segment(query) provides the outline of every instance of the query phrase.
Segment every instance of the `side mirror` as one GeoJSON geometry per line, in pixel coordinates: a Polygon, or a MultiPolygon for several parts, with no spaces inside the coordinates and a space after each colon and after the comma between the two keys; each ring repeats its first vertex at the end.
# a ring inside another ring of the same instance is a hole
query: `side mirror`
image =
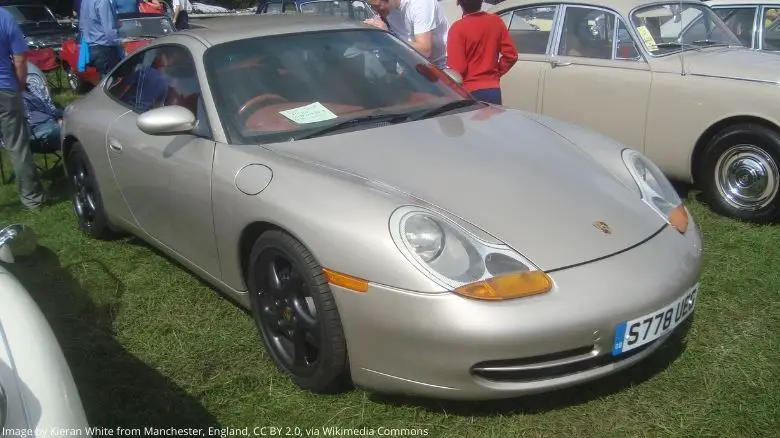
{"type": "Polygon", "coordinates": [[[196,117],[191,111],[181,106],[174,105],[157,108],[147,111],[140,115],[137,120],[137,125],[140,130],[150,135],[167,135],[187,133],[194,129],[196,124],[196,117]]]}
{"type": "Polygon", "coordinates": [[[454,70],[450,68],[445,68],[444,71],[445,74],[458,84],[461,85],[463,84],[463,79],[461,75],[457,72],[454,70]]]}
{"type": "Polygon", "coordinates": [[[35,250],[37,246],[37,236],[31,228],[21,224],[14,224],[0,230],[0,261],[7,263],[14,263],[16,257],[23,257],[32,254],[35,250]]]}

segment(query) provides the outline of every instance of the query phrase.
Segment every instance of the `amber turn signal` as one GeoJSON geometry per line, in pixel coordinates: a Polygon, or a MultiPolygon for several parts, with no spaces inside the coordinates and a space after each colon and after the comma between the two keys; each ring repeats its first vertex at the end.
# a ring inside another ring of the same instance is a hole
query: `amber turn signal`
{"type": "Polygon", "coordinates": [[[326,278],[329,283],[338,286],[357,292],[363,293],[368,291],[368,281],[360,278],[341,273],[325,268],[323,268],[323,272],[326,278]]]}
{"type": "Polygon", "coordinates": [[[552,287],[552,280],[547,274],[541,271],[527,271],[502,275],[485,280],[465,285],[455,289],[455,293],[468,297],[483,300],[504,300],[530,296],[545,293],[550,291],[552,287]]]}
{"type": "Polygon", "coordinates": [[[683,234],[687,231],[689,222],[689,214],[685,206],[681,202],[681,204],[672,210],[670,212],[668,216],[669,223],[678,231],[683,234]]]}

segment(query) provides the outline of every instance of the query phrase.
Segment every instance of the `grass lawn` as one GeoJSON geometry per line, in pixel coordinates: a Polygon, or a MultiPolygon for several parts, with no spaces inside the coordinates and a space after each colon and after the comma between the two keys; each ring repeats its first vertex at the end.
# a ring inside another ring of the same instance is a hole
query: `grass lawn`
{"type": "MultiPolygon", "coordinates": [[[[676,337],[646,361],[620,374],[583,386],[539,396],[497,402],[459,403],[392,399],[357,390],[337,396],[315,396],[297,389],[270,362],[249,315],[168,259],[134,238],[102,243],[79,234],[64,188],[61,167],[45,176],[53,205],[38,213],[22,212],[12,183],[0,185],[0,225],[22,222],[35,228],[41,245],[36,255],[9,267],[30,291],[51,322],[70,364],[91,423],[111,427],[123,426],[248,427],[285,426],[305,428],[338,427],[426,428],[429,436],[468,437],[559,436],[563,437],[660,436],[776,437],[780,431],[780,345],[779,340],[780,226],[755,227],[714,216],[690,194],[688,204],[702,231],[705,245],[705,264],[696,315],[685,338],[676,337]]],[[[11,164],[4,155],[6,177],[11,164]]],[[[59,96],[62,103],[73,97],[59,96]]]]}

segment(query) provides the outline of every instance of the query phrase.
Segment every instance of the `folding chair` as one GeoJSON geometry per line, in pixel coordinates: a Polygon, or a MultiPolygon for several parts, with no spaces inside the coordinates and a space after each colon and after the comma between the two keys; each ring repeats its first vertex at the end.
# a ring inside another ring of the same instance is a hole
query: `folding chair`
{"type": "Polygon", "coordinates": [[[62,160],[61,151],[60,149],[59,138],[48,141],[46,139],[38,138],[30,129],[30,146],[31,150],[34,155],[38,154],[43,155],[44,163],[43,167],[36,163],[37,168],[41,173],[57,166],[62,160]],[[55,159],[52,165],[50,167],[48,156],[53,155],[55,159]]]}

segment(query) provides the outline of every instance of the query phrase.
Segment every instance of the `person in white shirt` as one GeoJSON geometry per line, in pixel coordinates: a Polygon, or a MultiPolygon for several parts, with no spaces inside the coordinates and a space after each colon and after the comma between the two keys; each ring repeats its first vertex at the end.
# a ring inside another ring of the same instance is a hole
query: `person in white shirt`
{"type": "Polygon", "coordinates": [[[189,28],[188,15],[192,10],[192,6],[189,0],[172,0],[172,10],[173,8],[172,20],[177,30],[183,30],[189,28]]]}
{"type": "Polygon", "coordinates": [[[372,18],[364,21],[367,23],[383,29],[388,30],[398,37],[406,41],[420,53],[440,68],[446,67],[446,42],[449,24],[440,8],[437,0],[367,0],[372,8],[380,15],[381,19],[372,18]]]}

